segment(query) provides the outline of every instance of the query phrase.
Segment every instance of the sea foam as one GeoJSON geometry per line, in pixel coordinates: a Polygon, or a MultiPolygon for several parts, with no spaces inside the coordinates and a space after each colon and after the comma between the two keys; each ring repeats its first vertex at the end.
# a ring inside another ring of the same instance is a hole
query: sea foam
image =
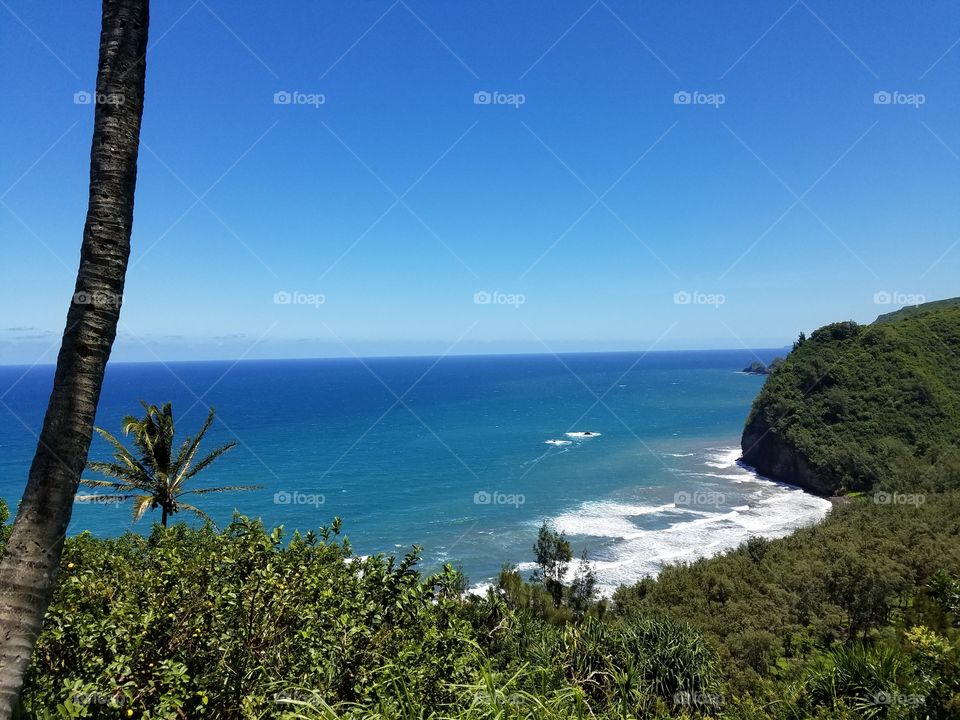
{"type": "MultiPolygon", "coordinates": [[[[739,463],[739,448],[709,448],[700,455],[702,466],[728,472],[689,471],[682,474],[700,482],[719,498],[728,490],[730,502],[716,507],[669,504],[644,504],[608,501],[586,501],[552,519],[553,525],[575,540],[575,545],[588,547],[597,576],[599,593],[608,597],[620,584],[631,584],[647,576],[656,576],[665,565],[712,555],[735,548],[752,536],[776,538],[821,520],[831,507],[829,501],[806,493],[796,488],[765,479],[739,463]],[[656,529],[642,528],[634,520],[643,516],[663,521],[663,527],[656,529]]],[[[522,563],[519,570],[532,569],[533,563],[522,563]]],[[[570,574],[574,572],[576,563],[571,563],[570,574]]]]}

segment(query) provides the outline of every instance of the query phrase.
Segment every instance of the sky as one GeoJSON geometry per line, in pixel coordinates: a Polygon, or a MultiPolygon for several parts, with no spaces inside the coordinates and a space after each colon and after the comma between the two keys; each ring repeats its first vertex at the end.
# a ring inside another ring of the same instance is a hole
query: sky
{"type": "MultiPolygon", "coordinates": [[[[268,3],[174,0],[153,4],[132,249],[115,360],[157,360],[779,347],[829,321],[868,321],[901,305],[955,296],[960,252],[960,7],[954,2],[775,0],[767,2],[710,2],[353,0],[268,3]]],[[[86,207],[93,106],[82,101],[95,84],[100,24],[99,4],[0,0],[0,95],[0,364],[54,362],[73,289],[86,207]]]]}

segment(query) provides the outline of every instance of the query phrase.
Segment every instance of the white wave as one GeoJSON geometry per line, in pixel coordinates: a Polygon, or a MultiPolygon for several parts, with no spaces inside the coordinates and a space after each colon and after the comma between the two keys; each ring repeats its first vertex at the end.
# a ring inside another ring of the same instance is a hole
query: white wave
{"type": "MultiPolygon", "coordinates": [[[[696,509],[667,505],[647,505],[605,501],[588,501],[554,518],[554,527],[572,536],[586,536],[600,539],[592,546],[600,593],[608,597],[621,584],[631,584],[647,576],[656,576],[665,565],[712,555],[736,548],[751,536],[778,538],[822,519],[831,507],[829,501],[788,486],[770,481],[744,470],[735,474],[705,473],[700,474],[730,481],[755,483],[758,490],[740,495],[748,503],[733,506],[696,509]],[[631,518],[658,513],[668,525],[658,530],[644,529],[633,522],[631,518]]],[[[732,449],[712,450],[715,463],[730,459],[724,467],[734,467],[737,458],[732,449]]],[[[533,570],[534,563],[522,563],[519,570],[533,570]]]]}
{"type": "Polygon", "coordinates": [[[601,433],[589,431],[578,431],[576,432],[567,432],[564,434],[568,437],[580,440],[585,439],[590,439],[595,437],[599,437],[601,433]]]}
{"type": "Polygon", "coordinates": [[[695,453],[665,453],[665,456],[678,458],[683,457],[691,457],[695,455],[695,453]]]}
{"type": "Polygon", "coordinates": [[[681,474],[693,477],[713,478],[727,480],[737,483],[742,483],[756,481],[760,480],[757,474],[744,471],[739,473],[724,473],[702,472],[681,472],[681,474]]]}
{"type": "Polygon", "coordinates": [[[656,576],[665,565],[712,555],[735,548],[751,536],[774,538],[782,537],[799,528],[822,519],[829,508],[829,502],[807,495],[807,501],[799,503],[792,498],[773,512],[760,508],[726,514],[711,522],[693,521],[673,526],[669,532],[646,531],[627,541],[618,544],[614,549],[614,560],[595,563],[601,592],[608,596],[621,584],[631,584],[645,576],[656,576]]]}
{"type": "Polygon", "coordinates": [[[740,447],[727,447],[725,448],[711,448],[708,452],[708,459],[704,464],[710,467],[721,469],[726,469],[736,466],[742,454],[740,447]]]}
{"type": "Polygon", "coordinates": [[[488,589],[493,588],[493,583],[489,582],[484,582],[482,583],[478,583],[468,588],[466,592],[470,595],[475,595],[483,597],[486,596],[488,589]]]}
{"type": "Polygon", "coordinates": [[[572,444],[571,440],[551,439],[545,441],[545,444],[556,446],[563,446],[572,444]]]}
{"type": "Polygon", "coordinates": [[[686,514],[690,512],[685,508],[679,508],[673,503],[658,505],[641,505],[602,501],[587,501],[578,506],[575,511],[560,515],[553,520],[554,528],[569,535],[625,539],[636,537],[641,531],[629,518],[659,513],[686,514]]]}

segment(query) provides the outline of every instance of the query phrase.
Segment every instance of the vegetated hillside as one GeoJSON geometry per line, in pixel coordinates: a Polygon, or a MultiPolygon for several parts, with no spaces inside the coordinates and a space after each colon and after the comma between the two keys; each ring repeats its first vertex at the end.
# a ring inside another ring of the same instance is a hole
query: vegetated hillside
{"type": "Polygon", "coordinates": [[[899,320],[916,315],[926,313],[932,310],[943,309],[954,307],[960,307],[960,298],[952,298],[911,306],[907,306],[893,312],[879,315],[873,324],[880,324],[899,320]]]}
{"type": "Polygon", "coordinates": [[[871,326],[846,321],[825,326],[798,343],[782,365],[770,375],[754,403],[742,437],[743,460],[771,478],[791,482],[823,495],[877,489],[907,492],[935,492],[960,486],[960,299],[922,305],[882,316],[871,326]]]}

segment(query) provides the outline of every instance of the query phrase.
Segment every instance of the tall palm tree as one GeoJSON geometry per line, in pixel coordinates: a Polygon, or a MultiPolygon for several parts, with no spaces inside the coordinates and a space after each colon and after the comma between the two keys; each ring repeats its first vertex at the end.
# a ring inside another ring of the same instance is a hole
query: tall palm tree
{"type": "Polygon", "coordinates": [[[103,0],[96,96],[111,101],[95,103],[88,205],[73,301],[69,306],[50,399],[18,514],[0,564],[0,720],[9,720],[19,695],[25,671],[51,597],[76,490],[87,457],[105,369],[116,334],[130,246],[144,90],[150,0],[103,0]]]}
{"type": "Polygon", "coordinates": [[[91,488],[110,489],[113,493],[76,496],[77,501],[111,503],[133,500],[133,519],[138,521],[148,509],[162,509],[161,523],[165,528],[170,516],[182,510],[189,511],[206,521],[213,521],[197,507],[181,500],[185,496],[254,489],[259,486],[228,486],[190,490],[184,490],[185,483],[200,473],[219,457],[235,447],[236,443],[232,442],[215,449],[194,465],[194,461],[202,440],[214,420],[215,412],[211,407],[206,420],[196,436],[186,438],[174,456],[175,425],[171,404],[167,403],[161,408],[141,402],[147,414],[142,419],[127,415],[122,422],[123,435],[132,434],[139,457],[130,451],[112,434],[101,428],[94,429],[114,447],[114,462],[88,462],[88,468],[115,480],[81,479],[81,484],[91,488]]]}

